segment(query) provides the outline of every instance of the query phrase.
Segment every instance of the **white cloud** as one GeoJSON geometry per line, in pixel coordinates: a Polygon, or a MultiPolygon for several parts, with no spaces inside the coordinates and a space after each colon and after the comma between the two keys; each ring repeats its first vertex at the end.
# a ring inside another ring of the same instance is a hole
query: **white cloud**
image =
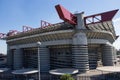
{"type": "Polygon", "coordinates": [[[113,20],[114,24],[114,27],[117,35],[120,35],[120,17],[118,18],[117,18],[113,20]]]}
{"type": "MultiPolygon", "coordinates": [[[[120,17],[118,18],[117,18],[113,20],[116,33],[116,35],[120,35],[120,17]]],[[[116,47],[116,49],[120,49],[120,36],[113,44],[114,47],[116,47]]]]}
{"type": "Polygon", "coordinates": [[[118,38],[113,44],[114,47],[119,50],[120,48],[120,38],[118,38]]]}
{"type": "Polygon", "coordinates": [[[112,21],[115,23],[120,21],[120,17],[115,19],[112,21]]]}

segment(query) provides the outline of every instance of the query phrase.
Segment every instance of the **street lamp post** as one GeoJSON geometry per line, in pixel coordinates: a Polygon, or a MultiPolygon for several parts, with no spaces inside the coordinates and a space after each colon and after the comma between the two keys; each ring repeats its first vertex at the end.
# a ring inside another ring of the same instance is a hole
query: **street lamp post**
{"type": "Polygon", "coordinates": [[[41,42],[37,42],[38,50],[38,74],[39,80],[41,80],[40,75],[40,48],[41,42]]]}

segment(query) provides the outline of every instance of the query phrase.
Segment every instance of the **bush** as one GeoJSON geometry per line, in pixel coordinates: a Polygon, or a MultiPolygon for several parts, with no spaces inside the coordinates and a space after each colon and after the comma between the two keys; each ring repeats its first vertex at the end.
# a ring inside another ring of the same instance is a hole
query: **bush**
{"type": "Polygon", "coordinates": [[[66,75],[62,75],[60,78],[60,80],[74,80],[74,78],[69,74],[64,74],[66,75]]]}

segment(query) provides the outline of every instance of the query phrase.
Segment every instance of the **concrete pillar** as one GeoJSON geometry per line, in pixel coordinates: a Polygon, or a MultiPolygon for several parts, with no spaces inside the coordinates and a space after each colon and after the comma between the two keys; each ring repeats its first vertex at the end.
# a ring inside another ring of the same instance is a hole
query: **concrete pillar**
{"type": "Polygon", "coordinates": [[[117,61],[117,50],[114,46],[113,49],[113,51],[114,61],[118,62],[117,61]]]}
{"type": "Polygon", "coordinates": [[[14,51],[14,67],[12,68],[16,69],[14,70],[19,69],[23,67],[23,53],[22,49],[18,48],[14,51]]]}
{"type": "Polygon", "coordinates": [[[103,66],[113,66],[114,65],[114,61],[113,50],[113,46],[108,44],[104,44],[106,45],[103,45],[102,50],[103,51],[102,54],[102,58],[103,66]]]}
{"type": "Polygon", "coordinates": [[[8,44],[7,46],[7,64],[8,68],[11,68],[12,69],[13,62],[13,58],[12,51],[9,46],[8,44]]]}
{"type": "Polygon", "coordinates": [[[50,69],[50,58],[49,49],[45,46],[40,46],[40,51],[39,49],[40,53],[39,51],[40,55],[40,71],[43,72],[48,72],[50,69]]]}
{"type": "Polygon", "coordinates": [[[82,29],[86,29],[86,27],[84,25],[84,12],[82,12],[74,15],[78,16],[77,17],[77,22],[76,29],[78,30],[82,29]]]}
{"type": "Polygon", "coordinates": [[[72,59],[73,63],[72,61],[73,65],[73,68],[75,68],[79,69],[80,72],[84,72],[88,70],[89,70],[89,66],[88,53],[88,49],[87,38],[85,33],[79,32],[80,33],[76,33],[73,37],[72,53],[72,59]]]}

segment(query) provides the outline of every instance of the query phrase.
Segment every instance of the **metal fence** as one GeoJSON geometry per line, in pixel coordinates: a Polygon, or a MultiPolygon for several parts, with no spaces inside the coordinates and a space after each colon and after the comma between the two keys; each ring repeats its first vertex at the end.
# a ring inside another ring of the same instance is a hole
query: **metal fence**
{"type": "Polygon", "coordinates": [[[107,74],[103,74],[96,76],[79,76],[78,75],[77,80],[120,80],[120,73],[111,73],[107,74]]]}
{"type": "MultiPolygon", "coordinates": [[[[82,76],[73,76],[75,80],[120,80],[120,73],[109,73],[107,74],[103,74],[95,76],[86,76],[88,75],[84,76],[86,75],[82,76]]],[[[26,76],[24,75],[14,75],[10,73],[4,73],[0,74],[0,80],[38,80],[38,74],[36,75],[37,74],[33,75],[26,76]]],[[[41,80],[60,80],[60,76],[56,76],[48,74],[49,73],[45,73],[41,75],[41,80]]]]}
{"type": "MultiPolygon", "coordinates": [[[[13,75],[13,74],[9,72],[4,72],[6,73],[1,73],[0,76],[0,80],[38,80],[38,72],[37,74],[25,75],[13,75]]],[[[50,80],[50,77],[48,73],[43,73],[41,76],[41,80],[50,80]]]]}

